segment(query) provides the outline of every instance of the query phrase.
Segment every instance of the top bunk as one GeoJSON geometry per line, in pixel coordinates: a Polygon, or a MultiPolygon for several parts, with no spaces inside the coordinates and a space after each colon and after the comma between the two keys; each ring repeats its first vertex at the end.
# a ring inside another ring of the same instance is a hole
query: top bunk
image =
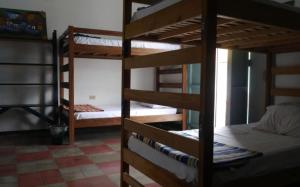
{"type": "MultiPolygon", "coordinates": [[[[300,49],[300,23],[297,18],[300,18],[300,9],[298,8],[268,0],[245,0],[241,1],[231,0],[217,0],[216,8],[218,21],[217,22],[217,47],[221,48],[236,49],[241,49],[257,51],[267,51],[296,50],[300,49]]],[[[125,25],[125,39],[137,39],[153,41],[167,42],[171,42],[190,45],[196,45],[201,44],[201,37],[202,23],[201,18],[202,4],[201,0],[166,0],[162,1],[154,0],[132,0],[132,2],[152,5],[136,12],[133,16],[130,24],[125,25]]]]}
{"type": "MultiPolygon", "coordinates": [[[[71,53],[73,53],[75,58],[85,58],[108,59],[122,59],[122,32],[116,31],[105,30],[82,28],[69,26],[67,30],[63,33],[59,39],[60,53],[67,57],[71,53]]],[[[132,47],[133,45],[132,54],[133,56],[146,55],[167,51],[179,49],[181,47],[178,45],[163,43],[152,42],[136,41],[132,41],[132,47]]]]}

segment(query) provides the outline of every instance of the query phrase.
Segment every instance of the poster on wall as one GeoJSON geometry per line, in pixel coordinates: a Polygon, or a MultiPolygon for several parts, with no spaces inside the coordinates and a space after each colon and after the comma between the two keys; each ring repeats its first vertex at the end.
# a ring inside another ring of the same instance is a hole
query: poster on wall
{"type": "Polygon", "coordinates": [[[20,10],[12,9],[0,8],[0,37],[5,38],[14,38],[37,39],[47,39],[46,16],[45,12],[39,11],[34,11],[20,10]]]}

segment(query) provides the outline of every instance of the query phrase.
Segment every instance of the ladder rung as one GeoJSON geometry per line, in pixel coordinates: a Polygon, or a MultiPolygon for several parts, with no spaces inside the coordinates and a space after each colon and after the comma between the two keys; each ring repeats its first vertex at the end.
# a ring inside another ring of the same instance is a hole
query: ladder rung
{"type": "Polygon", "coordinates": [[[125,69],[143,68],[152,67],[156,67],[174,65],[190,64],[201,63],[202,58],[201,51],[202,53],[201,47],[197,46],[199,47],[193,47],[177,50],[160,53],[150,55],[140,56],[131,57],[125,58],[125,69]]]}
{"type": "Polygon", "coordinates": [[[187,109],[199,111],[201,110],[200,101],[200,95],[198,94],[173,93],[163,92],[145,91],[139,90],[125,89],[124,92],[124,96],[126,100],[130,100],[148,103],[150,103],[167,106],[174,107],[174,108],[187,109]]]}

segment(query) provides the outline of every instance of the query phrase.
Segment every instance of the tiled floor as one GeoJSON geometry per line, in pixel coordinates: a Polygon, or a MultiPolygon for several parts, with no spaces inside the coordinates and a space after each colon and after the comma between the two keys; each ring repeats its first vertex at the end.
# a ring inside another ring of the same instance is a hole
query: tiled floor
{"type": "MultiPolygon", "coordinates": [[[[120,174],[120,142],[118,130],[100,132],[81,132],[85,134],[77,137],[79,137],[75,145],[64,145],[60,146],[46,145],[37,145],[39,142],[34,145],[3,145],[3,140],[0,144],[0,187],[35,187],[39,186],[44,187],[63,187],[68,186],[73,187],[115,187],[119,186],[120,174]]],[[[159,186],[132,168],[133,175],[142,183],[149,187],[159,186]]],[[[0,140],[6,138],[2,136],[0,140]]],[[[44,140],[40,142],[48,142],[44,140]]],[[[33,137],[26,137],[29,139],[33,137]]]]}

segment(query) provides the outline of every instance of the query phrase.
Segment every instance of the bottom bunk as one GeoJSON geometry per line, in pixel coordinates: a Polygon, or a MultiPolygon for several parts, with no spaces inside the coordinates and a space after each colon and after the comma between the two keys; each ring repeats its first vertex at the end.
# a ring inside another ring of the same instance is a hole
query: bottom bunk
{"type": "MultiPolygon", "coordinates": [[[[237,125],[215,129],[214,136],[214,186],[246,186],[250,185],[267,186],[271,184],[275,186],[284,186],[300,182],[300,129],[298,115],[293,116],[287,115],[285,111],[294,111],[290,114],[294,115],[296,109],[299,113],[300,108],[289,106],[273,106],[268,108],[268,111],[260,122],[251,124],[237,125]],[[275,125],[277,132],[273,131],[273,126],[269,124],[271,119],[280,118],[280,112],[283,120],[275,120],[283,123],[275,125]],[[289,121],[284,121],[284,116],[290,119],[294,119],[294,125],[289,121]]],[[[198,162],[197,158],[137,134],[133,133],[129,138],[127,144],[127,148],[123,149],[124,161],[139,169],[157,167],[156,169],[167,172],[177,178],[181,183],[177,181],[178,186],[184,186],[188,184],[192,186],[196,185],[198,181],[198,162]],[[134,158],[134,162],[129,161],[134,158]],[[143,163],[142,167],[139,163],[143,163]]],[[[170,131],[168,132],[198,141],[199,133],[196,128],[195,130],[177,131],[170,131]]],[[[153,173],[150,173],[149,177],[153,177],[153,173]]]]}
{"type": "MultiPolygon", "coordinates": [[[[106,126],[121,125],[121,110],[120,106],[115,105],[99,107],[95,107],[90,105],[75,105],[75,109],[74,118],[75,118],[74,125],[75,128],[80,128],[95,127],[106,126]]],[[[179,113],[178,109],[159,105],[141,104],[136,103],[131,105],[131,113],[132,119],[145,123],[170,122],[182,122],[182,114],[179,113]]],[[[68,117],[68,110],[64,109],[64,114],[66,120],[68,117]]]]}

